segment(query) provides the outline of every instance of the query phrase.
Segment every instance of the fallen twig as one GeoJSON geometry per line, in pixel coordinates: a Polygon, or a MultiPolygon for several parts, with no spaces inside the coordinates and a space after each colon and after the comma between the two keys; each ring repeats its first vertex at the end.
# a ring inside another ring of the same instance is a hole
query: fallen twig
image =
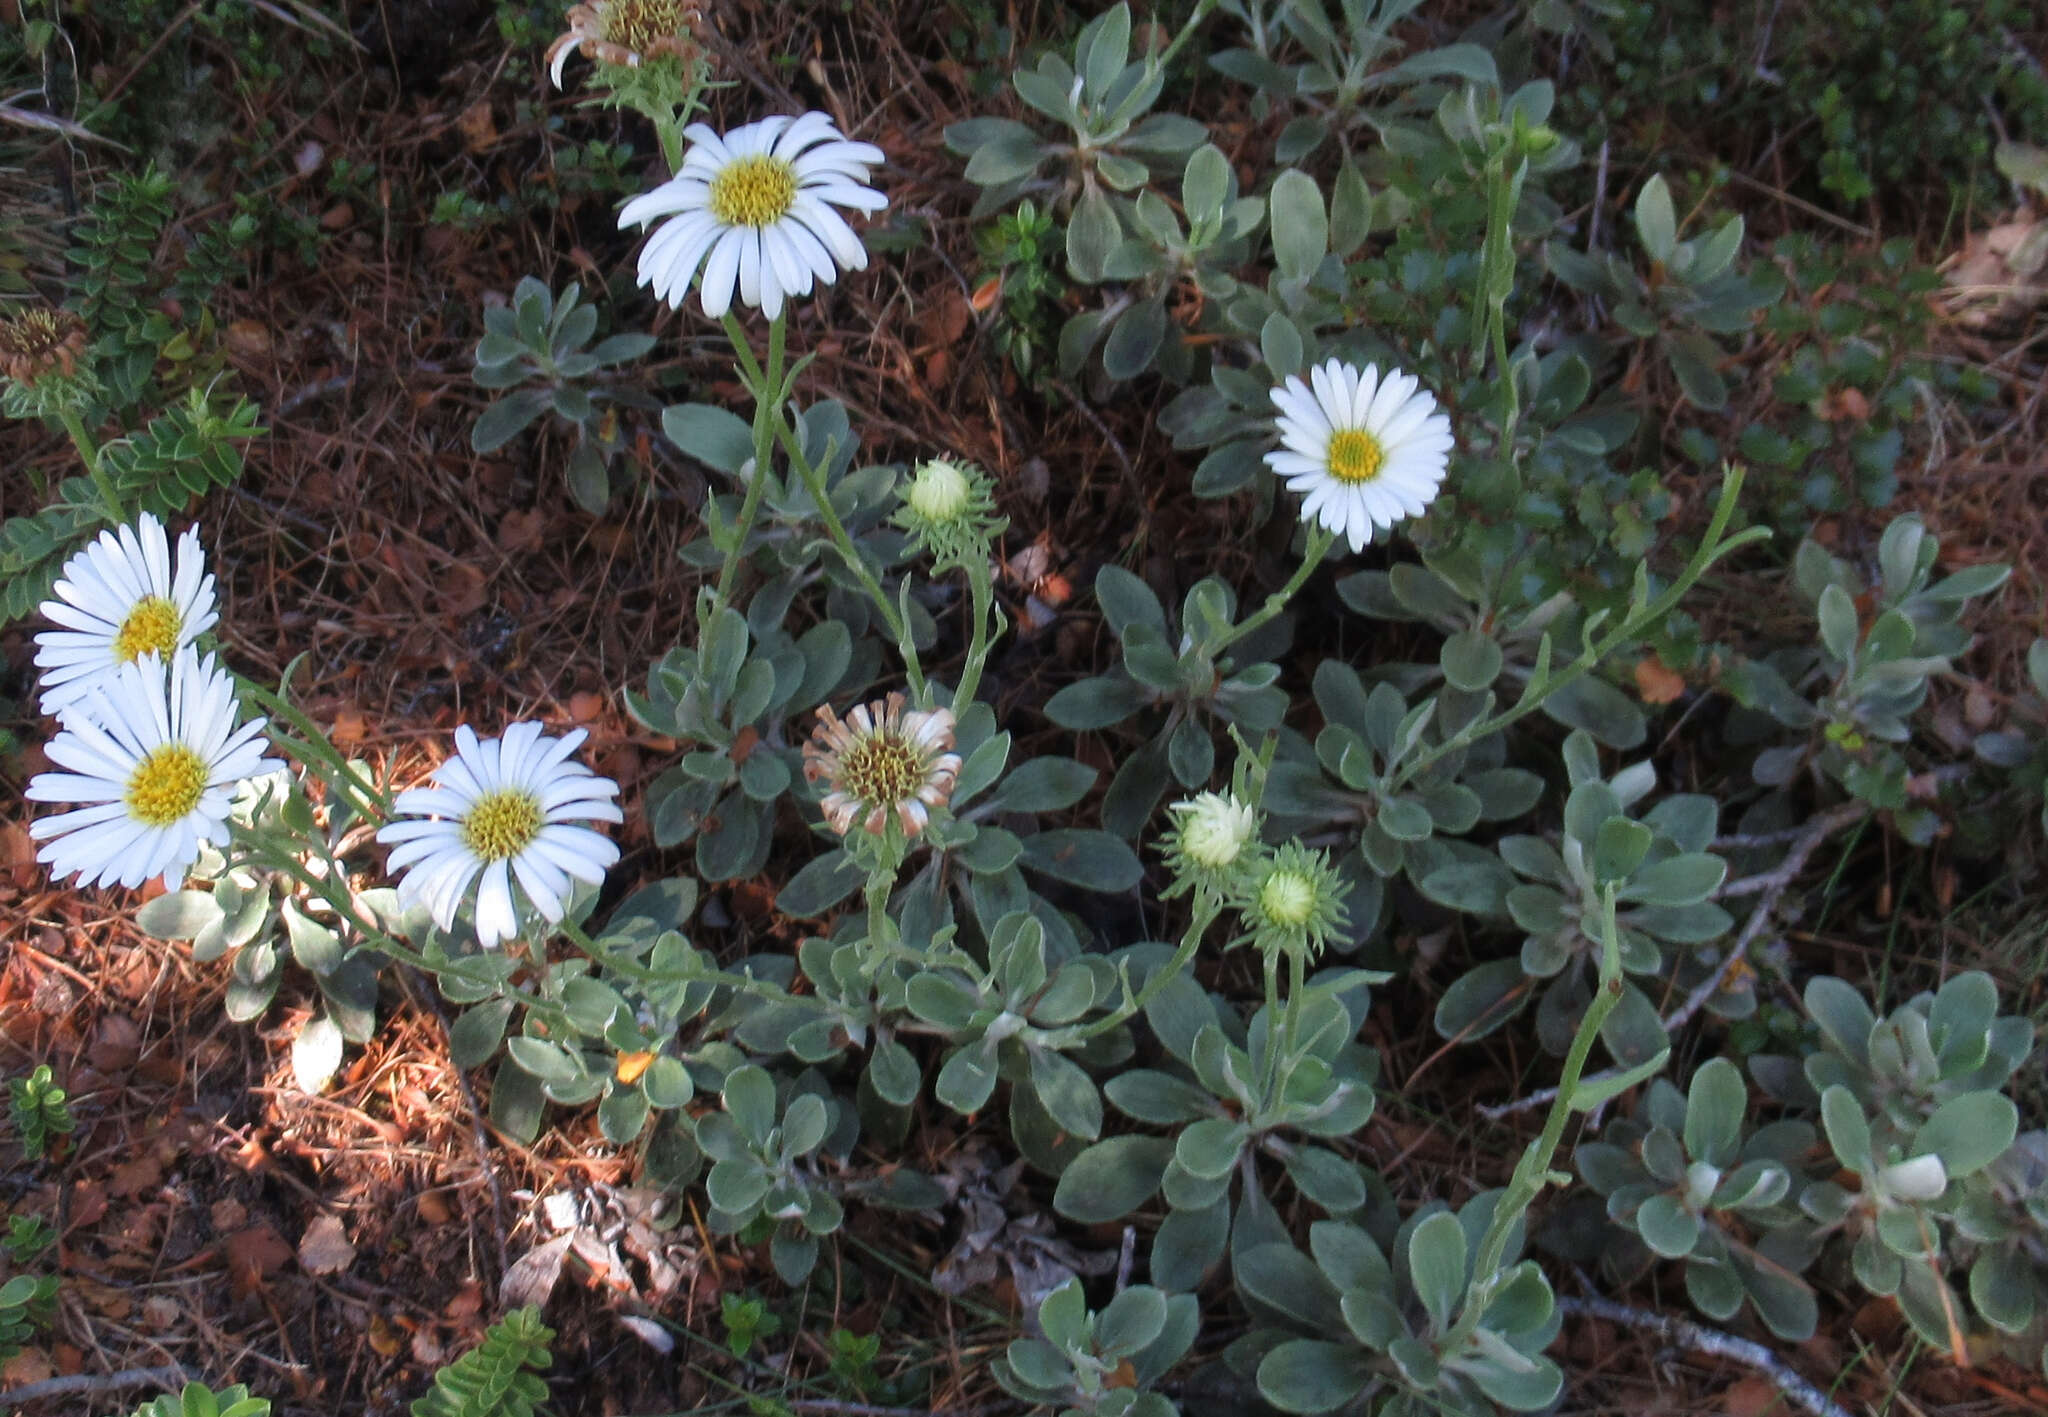
{"type": "Polygon", "coordinates": [[[1810,820],[1775,869],[1725,885],[1718,894],[1722,897],[1753,894],[1760,896],[1730,951],[1711,976],[1689,994],[1684,1002],[1663,1021],[1667,1032],[1675,1031],[1703,1007],[1721,988],[1769,923],[1781,895],[1802,870],[1815,850],[1830,836],[1847,827],[1866,820],[1871,810],[1869,803],[1851,799],[1810,820]]]}
{"type": "Polygon", "coordinates": [[[1653,1333],[1681,1346],[1743,1364],[1769,1378],[1788,1399],[1815,1417],[1852,1417],[1817,1386],[1782,1361],[1767,1346],[1680,1318],[1638,1309],[1600,1298],[1559,1297],[1556,1302],[1558,1312],[1567,1316],[1597,1318],[1653,1333]]]}
{"type": "Polygon", "coordinates": [[[169,1387],[193,1380],[195,1375],[185,1367],[175,1365],[144,1369],[133,1369],[101,1374],[80,1374],[56,1377],[26,1384],[0,1392],[0,1410],[12,1410],[20,1404],[45,1398],[102,1393],[124,1388],[146,1385],[169,1387]]]}

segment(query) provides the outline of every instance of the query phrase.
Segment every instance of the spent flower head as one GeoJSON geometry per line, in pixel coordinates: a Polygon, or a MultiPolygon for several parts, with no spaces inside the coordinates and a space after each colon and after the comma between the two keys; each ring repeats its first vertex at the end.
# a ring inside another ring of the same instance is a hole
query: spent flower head
{"type": "Polygon", "coordinates": [[[36,664],[43,672],[40,702],[43,712],[60,718],[125,665],[151,652],[167,661],[217,621],[214,578],[207,572],[196,526],[185,530],[173,552],[161,521],[145,512],[134,526],[108,530],[68,560],[53,588],[55,598],[38,607],[58,628],[37,634],[36,664]]]}
{"type": "Polygon", "coordinates": [[[621,229],[668,218],[641,248],[637,280],[670,305],[680,308],[701,265],[700,296],[705,314],[717,320],[729,310],[735,295],[775,319],[788,298],[809,295],[815,284],[832,284],[841,269],[865,269],[867,249],[836,208],[872,213],[886,209],[887,198],[867,186],[870,168],[884,161],[879,147],[846,139],[826,114],[813,111],[796,118],[773,116],[721,135],[701,122],[683,130],[691,144],[674,179],[627,203],[618,217],[621,229]]]}
{"type": "Polygon", "coordinates": [[[943,458],[922,462],[913,472],[894,522],[931,553],[938,565],[963,564],[987,559],[992,541],[1009,523],[995,515],[992,482],[988,475],[973,463],[943,458]]]}
{"type": "Polygon", "coordinates": [[[116,884],[132,888],[158,875],[174,890],[197,858],[202,843],[226,844],[233,791],[245,779],[279,771],[286,765],[263,757],[264,719],[237,726],[238,704],[231,678],[210,656],[203,660],[187,645],[167,661],[152,651],[96,682],[45,752],[64,771],[43,773],[32,779],[24,795],[31,801],[71,804],[74,810],[31,822],[30,837],[46,842],[37,855],[57,876],[78,875],[82,884],[116,884]]]}
{"type": "Polygon", "coordinates": [[[450,930],[472,882],[480,877],[474,921],[479,943],[489,949],[520,934],[513,884],[540,915],[552,923],[564,917],[573,879],[597,886],[620,855],[616,845],[579,821],[622,822],[615,781],[597,775],[571,756],[588,735],[580,728],[558,739],[545,737],[537,721],[511,724],[502,739],[480,740],[467,724],[456,729],[456,753],[433,771],[434,786],[402,791],[393,804],[397,819],[378,830],[377,841],[390,846],[389,870],[407,870],[397,889],[401,905],[425,904],[442,931],[450,930]]]}
{"type": "Polygon", "coordinates": [[[828,706],[820,708],[812,737],[803,750],[805,779],[827,785],[820,806],[828,826],[844,837],[858,824],[870,836],[882,836],[894,822],[906,838],[918,836],[929,821],[930,810],[947,804],[962,761],[953,751],[955,720],[948,708],[905,711],[905,697],[893,692],[886,699],[856,706],[843,720],[828,706]]]}
{"type": "Polygon", "coordinates": [[[1453,442],[1449,421],[1415,377],[1389,368],[1383,379],[1375,365],[1360,369],[1333,358],[1312,370],[1308,385],[1294,375],[1272,391],[1282,447],[1266,454],[1263,461],[1295,491],[1303,493],[1302,520],[1313,520],[1360,552],[1376,529],[1390,529],[1403,518],[1421,515],[1440,490],[1453,442]]]}
{"type": "Polygon", "coordinates": [[[1241,872],[1233,883],[1231,903],[1238,911],[1246,932],[1235,943],[1250,942],[1264,953],[1290,955],[1312,959],[1324,949],[1329,935],[1345,925],[1348,884],[1329,862],[1325,852],[1288,841],[1259,860],[1254,869],[1241,872]]]}
{"type": "Polygon", "coordinates": [[[1228,898],[1241,875],[1256,869],[1266,853],[1259,839],[1259,813],[1234,793],[1207,791],[1170,806],[1174,824],[1166,840],[1166,855],[1176,878],[1165,894],[1170,897],[1192,890],[1216,899],[1228,898]]]}
{"type": "Polygon", "coordinates": [[[0,395],[0,410],[15,418],[39,417],[90,405],[100,392],[90,368],[80,365],[87,355],[89,338],[85,323],[70,311],[35,305],[0,316],[0,381],[4,381],[4,395],[0,395]]]}
{"type": "Polygon", "coordinates": [[[674,59],[687,66],[702,53],[694,35],[702,19],[697,6],[684,0],[592,0],[571,6],[566,16],[569,29],[552,42],[546,56],[554,86],[563,88],[563,69],[569,55],[580,50],[595,63],[621,68],[638,68],[651,61],[674,59]]]}

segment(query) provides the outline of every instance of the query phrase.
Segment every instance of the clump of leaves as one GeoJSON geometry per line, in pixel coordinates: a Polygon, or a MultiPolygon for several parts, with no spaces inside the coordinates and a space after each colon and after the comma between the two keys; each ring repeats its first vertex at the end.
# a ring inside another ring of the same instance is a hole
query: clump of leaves
{"type": "Polygon", "coordinates": [[[515,1310],[490,1326],[482,1343],[436,1372],[432,1389],[410,1405],[412,1417],[533,1417],[549,1394],[541,1374],[551,1365],[552,1356],[548,1346],[555,1332],[542,1323],[537,1306],[515,1310]]]}
{"type": "Polygon", "coordinates": [[[77,1124],[69,1109],[66,1090],[56,1084],[52,1070],[48,1064],[38,1064],[26,1078],[9,1079],[10,1112],[27,1159],[38,1160],[44,1156],[51,1138],[71,1133],[77,1124]]]}

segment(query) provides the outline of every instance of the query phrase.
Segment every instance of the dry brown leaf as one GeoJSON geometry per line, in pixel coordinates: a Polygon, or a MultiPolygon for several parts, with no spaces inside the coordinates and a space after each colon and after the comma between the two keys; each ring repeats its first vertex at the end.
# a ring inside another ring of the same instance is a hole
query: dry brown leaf
{"type": "Polygon", "coordinates": [[[1684,678],[1664,665],[1658,656],[1652,655],[1637,662],[1633,671],[1639,694],[1645,703],[1659,705],[1675,702],[1687,688],[1684,678]]]}
{"type": "Polygon", "coordinates": [[[1728,1417],[1765,1417],[1769,1414],[1789,1412],[1781,1391],[1771,1379],[1758,1376],[1750,1376],[1739,1379],[1722,1392],[1720,1400],[1720,1410],[1728,1417]]]}
{"type": "Polygon", "coordinates": [[[109,1013],[101,1018],[94,1031],[93,1038],[87,1049],[87,1057],[94,1068],[104,1074],[112,1075],[132,1068],[140,1056],[141,1031],[132,1019],[117,1013],[109,1013]]]}
{"type": "Polygon", "coordinates": [[[480,100],[463,111],[458,118],[456,126],[469,152],[475,154],[484,152],[496,142],[498,135],[490,104],[487,100],[480,100]]]}
{"type": "Polygon", "coordinates": [[[419,1194],[416,1199],[416,1209],[423,1220],[430,1224],[437,1225],[444,1224],[453,1218],[453,1213],[444,1195],[438,1191],[427,1191],[419,1194]]]}
{"type": "Polygon", "coordinates": [[[568,704],[571,721],[580,725],[590,723],[602,713],[605,703],[603,695],[589,691],[579,691],[571,695],[568,704]]]}
{"type": "Polygon", "coordinates": [[[269,1222],[259,1222],[232,1234],[223,1243],[223,1250],[228,1262],[232,1289],[236,1297],[244,1297],[258,1289],[266,1278],[295,1257],[292,1248],[269,1222]]]}
{"type": "Polygon", "coordinates": [[[309,1274],[322,1275],[340,1273],[351,1265],[356,1255],[356,1249],[347,1238],[341,1220],[335,1215],[322,1215],[313,1221],[302,1238],[298,1252],[300,1264],[309,1274]]]}

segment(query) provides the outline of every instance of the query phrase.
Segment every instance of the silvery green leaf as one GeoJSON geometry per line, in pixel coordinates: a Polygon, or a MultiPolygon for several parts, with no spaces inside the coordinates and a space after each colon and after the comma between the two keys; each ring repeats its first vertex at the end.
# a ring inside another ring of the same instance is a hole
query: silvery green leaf
{"type": "Polygon", "coordinates": [[[1232,176],[1226,155],[1213,144],[1206,143],[1190,154],[1184,171],[1182,190],[1183,207],[1191,226],[1220,222],[1225,201],[1229,194],[1232,176]]]}
{"type": "Polygon", "coordinates": [[[1187,1292],[1197,1287],[1208,1270],[1221,1259],[1227,1246],[1232,1208],[1226,1191],[1224,1196],[1205,1208],[1174,1208],[1166,1215],[1154,1235],[1148,1261],[1152,1281],[1168,1291],[1187,1292]]]}
{"type": "Polygon", "coordinates": [[[1135,1069],[1116,1074],[1105,1081],[1104,1091],[1110,1102],[1129,1117],[1158,1126],[1171,1126],[1211,1115],[1216,1109],[1213,1099],[1203,1090],[1184,1080],[1163,1072],[1149,1069],[1135,1069]]]}
{"type": "Polygon", "coordinates": [[[1445,1330],[1465,1289],[1468,1254],[1465,1232],[1454,1213],[1439,1210],[1416,1225],[1409,1238],[1407,1259],[1412,1285],[1437,1331],[1445,1330]]]}
{"type": "Polygon", "coordinates": [[[1971,1092],[1950,1099],[1937,1108],[1915,1135],[1912,1145],[1917,1160],[1924,1162],[1931,1155],[1939,1157],[1943,1181],[1932,1194],[1938,1195],[1948,1179],[1973,1174],[1999,1158],[2012,1144],[2018,1128],[2018,1111],[2013,1101],[1998,1092],[1971,1092]]]}
{"type": "Polygon", "coordinates": [[[1725,1320],[1732,1317],[1740,1308],[1744,1298],[1744,1286],[1728,1264],[1704,1260],[1695,1255],[1685,1266],[1685,1276],[1688,1295],[1693,1305],[1712,1319],[1725,1320]]]}
{"type": "Polygon", "coordinates": [[[1116,1296],[1097,1318],[1095,1336],[1099,1351],[1109,1357],[1123,1357],[1140,1351],[1157,1339],[1166,1326],[1168,1311],[1167,1296],[1149,1285],[1138,1285],[1125,1290],[1116,1296]]]}
{"type": "Polygon", "coordinates": [[[1617,814],[1601,822],[1594,840],[1593,865],[1595,879],[1602,884],[1626,880],[1642,862],[1654,840],[1654,835],[1647,826],[1617,814]]]}
{"type": "Polygon", "coordinates": [[[1639,235],[1651,260],[1669,265],[1676,247],[1676,214],[1671,196],[1662,174],[1651,177],[1643,186],[1636,201],[1634,215],[1639,235]]]}
{"type": "Polygon", "coordinates": [[[1684,1131],[1685,1150],[1690,1158],[1722,1168],[1732,1166],[1741,1146],[1743,1121],[1747,1106],[1747,1091],[1737,1066],[1725,1058],[1715,1058],[1697,1068],[1689,1086],[1684,1131]]]}
{"type": "Polygon", "coordinates": [[[1650,863],[1635,871],[1619,893],[1620,900],[1669,907],[1691,906],[1704,901],[1721,885],[1727,874],[1727,864],[1723,859],[1702,853],[1681,855],[1650,863]]]}
{"type": "Polygon", "coordinates": [[[1831,583],[1822,590],[1817,609],[1821,640],[1828,651],[1836,660],[1846,663],[1854,657],[1860,636],[1859,620],[1853,600],[1841,586],[1831,583]]]}
{"type": "Polygon", "coordinates": [[[1373,217],[1372,194],[1356,165],[1347,160],[1339,168],[1332,192],[1330,207],[1330,246],[1340,258],[1349,258],[1364,242],[1371,232],[1373,217]]]}
{"type": "Polygon", "coordinates": [[[1304,1196],[1331,1214],[1344,1214],[1354,1211],[1366,1202],[1366,1190],[1357,1166],[1328,1150],[1313,1146],[1301,1146],[1285,1159],[1285,1166],[1289,1176],[1304,1196]]]}
{"type": "Polygon", "coordinates": [[[1174,1144],[1170,1139],[1129,1134],[1095,1143],[1077,1157],[1062,1175],[1054,1196],[1054,1207],[1062,1216],[1080,1223],[1099,1223],[1122,1218],[1156,1193],[1167,1163],[1173,1158],[1174,1144]]]}
{"type": "Polygon", "coordinates": [[[2016,1247],[2000,1246],[1984,1250],[1970,1270],[1969,1288],[1972,1304],[1984,1319],[2003,1332],[2013,1334],[2022,1332],[2032,1323],[2037,1307],[2032,1269],[2022,1252],[2016,1247]]]}
{"type": "Polygon", "coordinates": [[[1291,167],[1276,178],[1269,197],[1274,260],[1281,278],[1301,282],[1313,273],[1328,250],[1328,221],[1320,188],[1311,176],[1291,167]]]}
{"type": "Polygon", "coordinates": [[[1440,664],[1446,679],[1454,688],[1473,693],[1486,689],[1498,678],[1503,664],[1503,654],[1498,644],[1488,635],[1476,628],[1459,632],[1446,640],[1440,651],[1440,664]]]}
{"type": "Polygon", "coordinates": [[[1310,1414],[1334,1411],[1352,1402],[1375,1377],[1369,1354],[1351,1346],[1317,1340],[1297,1339],[1280,1344],[1261,1359],[1257,1372],[1258,1394],[1282,1412],[1310,1414]]]}
{"type": "Polygon", "coordinates": [[[1100,1134],[1102,1119],[1101,1094],[1086,1072],[1069,1058],[1049,1048],[1036,1048],[1031,1051],[1031,1084],[1045,1110],[1060,1127],[1071,1136],[1092,1142],[1100,1134]]]}
{"type": "Polygon", "coordinates": [[[1843,1166],[1866,1175],[1875,1169],[1869,1124],[1861,1105],[1846,1086],[1829,1086],[1823,1093],[1821,1101],[1823,1127],[1837,1159],[1843,1166]]]}
{"type": "Polygon", "coordinates": [[[1817,976],[1808,982],[1804,995],[1805,1008],[1836,1050],[1860,1068],[1869,1065],[1869,1040],[1877,1020],[1860,993],[1846,982],[1832,976],[1817,976]]]}
{"type": "Polygon", "coordinates": [[[1494,960],[1477,966],[1453,982],[1439,1001],[1433,1021],[1439,1036],[1464,1042],[1486,1036],[1527,1004],[1530,990],[1519,958],[1494,960]]]}
{"type": "Polygon", "coordinates": [[[1340,1294],[1312,1261],[1288,1242],[1255,1244],[1237,1255],[1234,1265],[1239,1293],[1313,1330],[1322,1327],[1339,1308],[1340,1294]]]}
{"type": "Polygon", "coordinates": [[[1103,279],[1110,254],[1121,238],[1121,224],[1110,198],[1098,187],[1091,184],[1083,192],[1070,215],[1067,233],[1067,253],[1075,278],[1085,283],[1096,283],[1103,279]]]}

